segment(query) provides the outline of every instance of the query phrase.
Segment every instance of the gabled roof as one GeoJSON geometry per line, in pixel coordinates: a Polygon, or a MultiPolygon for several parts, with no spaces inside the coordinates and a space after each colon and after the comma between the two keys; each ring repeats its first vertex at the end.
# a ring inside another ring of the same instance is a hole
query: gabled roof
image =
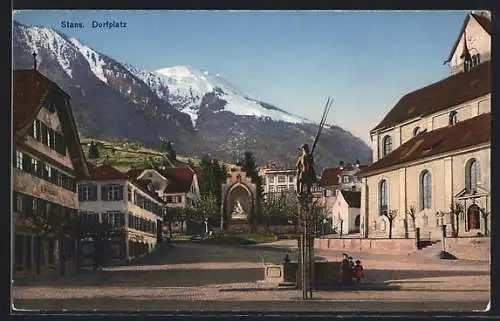
{"type": "Polygon", "coordinates": [[[467,72],[458,73],[450,76],[442,80],[412,92],[403,96],[400,100],[377,126],[372,131],[387,128],[403,122],[407,120],[419,117],[423,117],[477,98],[491,93],[491,62],[487,61],[483,63],[467,72]]]}
{"type": "Polygon", "coordinates": [[[130,169],[126,174],[127,176],[133,179],[136,179],[145,171],[149,169],[130,169]]]}
{"type": "Polygon", "coordinates": [[[120,179],[128,180],[130,182],[135,186],[153,198],[157,201],[163,204],[163,200],[154,192],[150,191],[148,188],[149,180],[139,180],[135,177],[130,176],[129,173],[131,171],[124,173],[109,165],[105,164],[99,166],[90,168],[90,176],[89,180],[98,181],[120,179]]]}
{"type": "Polygon", "coordinates": [[[161,169],[157,170],[160,174],[167,178],[168,184],[164,191],[165,194],[182,193],[188,193],[192,185],[195,172],[189,167],[184,168],[169,168],[161,169]]]}
{"type": "Polygon", "coordinates": [[[470,14],[475,18],[475,19],[488,34],[491,35],[491,20],[486,17],[479,15],[475,13],[470,14]]]}
{"type": "Polygon", "coordinates": [[[479,15],[475,13],[471,13],[471,14],[466,16],[463,23],[458,36],[457,39],[452,47],[449,55],[446,61],[444,62],[450,62],[464,32],[470,20],[471,15],[490,36],[491,34],[491,21],[487,18],[483,16],[479,15]]]}
{"type": "Polygon", "coordinates": [[[27,133],[40,110],[43,102],[47,96],[54,92],[65,97],[65,104],[56,104],[56,109],[67,146],[70,158],[73,164],[78,179],[84,179],[89,176],[89,173],[86,160],[81,146],[77,129],[69,99],[69,95],[65,92],[56,84],[36,70],[31,69],[27,70],[13,70],[13,129],[14,139],[16,142],[23,138],[27,133]]]}
{"type": "Polygon", "coordinates": [[[102,165],[97,167],[94,167],[89,169],[90,173],[90,180],[102,180],[123,179],[129,179],[128,175],[118,170],[112,166],[105,164],[102,165]]]}
{"type": "MultiPolygon", "coordinates": [[[[319,185],[323,187],[334,186],[341,184],[339,175],[340,175],[345,171],[351,171],[356,169],[356,165],[354,164],[348,164],[346,165],[341,167],[329,168],[325,168],[322,173],[319,183],[319,185]]],[[[359,169],[361,170],[369,166],[367,165],[359,165],[359,169]]]]}
{"type": "Polygon", "coordinates": [[[320,186],[325,187],[330,186],[334,186],[340,184],[339,175],[341,171],[341,169],[337,167],[335,168],[325,168],[322,173],[319,183],[320,186]]]}
{"type": "Polygon", "coordinates": [[[360,208],[361,206],[361,192],[359,191],[341,191],[343,197],[348,204],[350,208],[360,208]]]}
{"type": "Polygon", "coordinates": [[[418,160],[448,152],[486,143],[491,141],[491,113],[487,113],[459,122],[455,125],[451,125],[420,134],[414,137],[393,151],[389,154],[371,165],[362,171],[360,175],[367,176],[371,173],[385,169],[396,165],[418,160]]]}

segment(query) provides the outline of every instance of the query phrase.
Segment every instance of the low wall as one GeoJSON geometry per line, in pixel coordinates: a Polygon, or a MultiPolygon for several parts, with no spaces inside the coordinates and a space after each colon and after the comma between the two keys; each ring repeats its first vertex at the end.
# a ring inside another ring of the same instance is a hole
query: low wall
{"type": "MultiPolygon", "coordinates": [[[[269,231],[276,234],[283,234],[294,233],[296,228],[292,225],[269,225],[269,231]]],[[[257,228],[257,233],[265,233],[268,229],[265,225],[258,225],[257,228]]]]}
{"type": "Polygon", "coordinates": [[[445,247],[446,251],[451,253],[459,259],[470,260],[490,260],[491,256],[491,248],[490,246],[491,242],[489,237],[461,237],[457,238],[446,238],[445,243],[445,247]]]}
{"type": "MultiPolygon", "coordinates": [[[[293,283],[297,283],[298,271],[298,262],[288,262],[290,263],[278,264],[264,264],[264,277],[267,282],[278,283],[286,282],[293,283]]],[[[338,284],[340,281],[340,269],[341,261],[336,262],[315,262],[313,276],[314,274],[314,284],[315,286],[338,284]]]]}
{"type": "Polygon", "coordinates": [[[315,239],[315,248],[325,250],[355,252],[367,252],[381,254],[406,255],[417,251],[415,239],[315,239]]]}

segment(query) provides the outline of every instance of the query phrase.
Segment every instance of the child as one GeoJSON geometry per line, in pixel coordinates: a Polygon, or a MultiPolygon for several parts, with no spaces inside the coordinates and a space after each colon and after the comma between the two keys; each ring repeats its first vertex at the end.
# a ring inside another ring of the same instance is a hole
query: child
{"type": "Polygon", "coordinates": [[[361,282],[361,280],[364,276],[363,265],[362,267],[361,262],[360,260],[356,260],[356,264],[354,268],[354,272],[356,281],[356,284],[360,284],[361,282]]]}

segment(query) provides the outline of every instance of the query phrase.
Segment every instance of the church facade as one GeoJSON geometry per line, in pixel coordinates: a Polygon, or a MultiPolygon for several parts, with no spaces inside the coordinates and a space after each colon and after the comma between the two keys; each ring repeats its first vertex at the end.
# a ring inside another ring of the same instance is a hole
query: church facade
{"type": "Polygon", "coordinates": [[[450,63],[450,74],[447,78],[404,95],[384,118],[370,133],[372,141],[373,164],[362,170],[363,181],[361,191],[361,231],[366,238],[388,238],[389,220],[392,220],[392,237],[413,237],[415,229],[419,227],[422,237],[439,238],[444,224],[449,234],[468,235],[488,234],[490,223],[488,217],[490,210],[491,74],[491,17],[488,12],[476,11],[467,16],[457,39],[446,62],[450,63]],[[458,203],[464,210],[455,215],[451,209],[456,209],[458,203]]]}

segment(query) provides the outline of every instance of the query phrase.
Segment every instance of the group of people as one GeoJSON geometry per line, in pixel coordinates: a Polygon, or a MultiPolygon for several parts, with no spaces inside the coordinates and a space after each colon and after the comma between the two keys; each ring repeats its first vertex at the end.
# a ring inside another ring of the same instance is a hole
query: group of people
{"type": "Polygon", "coordinates": [[[360,260],[354,261],[353,257],[343,252],[343,257],[341,265],[341,283],[344,284],[354,284],[352,283],[360,284],[362,279],[364,275],[363,267],[360,260]]]}

